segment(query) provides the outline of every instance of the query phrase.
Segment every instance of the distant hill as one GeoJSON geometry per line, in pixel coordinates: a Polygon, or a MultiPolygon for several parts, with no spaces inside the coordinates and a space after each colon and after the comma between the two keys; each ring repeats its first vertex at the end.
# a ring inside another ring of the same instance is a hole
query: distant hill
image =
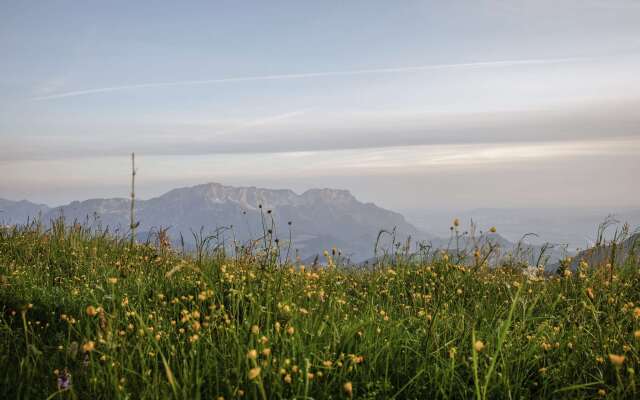
{"type": "Polygon", "coordinates": [[[570,268],[576,270],[582,261],[586,262],[592,267],[597,267],[612,263],[618,265],[628,262],[637,263],[640,259],[640,233],[635,233],[620,243],[616,243],[615,248],[610,242],[604,245],[596,246],[578,253],[572,260],[570,268]]]}
{"type": "MultiPolygon", "coordinates": [[[[140,221],[139,232],[143,235],[162,227],[170,227],[169,234],[176,242],[181,232],[187,243],[192,239],[191,231],[199,231],[202,226],[206,232],[212,232],[219,226],[233,227],[233,234],[239,242],[260,237],[265,229],[273,229],[274,235],[282,241],[287,241],[291,230],[293,246],[302,258],[307,258],[335,245],[355,262],[371,257],[378,232],[382,229],[392,230],[395,226],[399,238],[406,238],[409,234],[418,241],[432,237],[407,222],[401,214],[381,208],[372,203],[361,203],[349,191],[332,189],[312,189],[300,194],[287,190],[275,190],[252,187],[239,187],[225,186],[214,182],[196,186],[175,189],[156,198],[136,201],[136,220],[140,221]]],[[[111,199],[91,199],[53,208],[24,201],[20,202],[2,201],[0,208],[5,210],[0,219],[6,223],[23,223],[30,217],[41,215],[44,222],[64,216],[67,221],[86,222],[94,226],[109,227],[112,231],[129,232],[130,199],[115,198],[111,199]]],[[[227,233],[226,241],[231,238],[231,233],[227,233]]]]}
{"type": "MultiPolygon", "coordinates": [[[[410,210],[403,210],[402,213],[419,228],[440,236],[448,234],[448,228],[453,218],[457,216],[464,225],[472,220],[480,226],[496,226],[498,230],[504,237],[513,242],[518,240],[526,233],[536,233],[539,237],[528,237],[527,240],[531,243],[540,245],[545,242],[557,244],[566,244],[570,250],[584,249],[592,247],[595,243],[597,227],[610,215],[621,223],[627,222],[634,229],[640,226],[640,207],[614,208],[595,207],[589,208],[548,207],[544,208],[484,208],[462,211],[436,212],[428,209],[410,210]]],[[[613,230],[605,233],[612,234],[613,230]]]]}
{"type": "Polygon", "coordinates": [[[6,200],[0,198],[0,223],[11,224],[23,224],[30,218],[36,218],[40,215],[43,215],[47,213],[51,210],[47,205],[37,204],[25,200],[17,201],[6,200]]]}

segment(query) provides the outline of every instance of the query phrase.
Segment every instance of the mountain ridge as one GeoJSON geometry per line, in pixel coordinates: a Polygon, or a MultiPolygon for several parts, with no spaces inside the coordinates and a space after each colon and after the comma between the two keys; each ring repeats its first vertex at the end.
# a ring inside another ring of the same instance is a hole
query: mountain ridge
{"type": "MultiPolygon", "coordinates": [[[[347,248],[343,249],[344,254],[351,254],[356,260],[369,257],[378,232],[383,229],[390,230],[396,228],[400,237],[429,238],[429,234],[421,231],[410,223],[399,213],[379,207],[373,203],[361,203],[349,190],[324,188],[310,189],[298,194],[289,189],[268,189],[251,186],[237,187],[211,182],[203,184],[176,188],[153,198],[136,200],[136,219],[140,221],[139,232],[150,232],[161,227],[171,227],[174,238],[180,234],[184,235],[203,226],[212,230],[221,226],[232,226],[237,239],[246,241],[263,233],[263,223],[268,223],[276,235],[288,238],[290,230],[294,244],[302,257],[308,257],[323,251],[317,246],[330,247],[331,242],[343,244],[347,248]]],[[[37,212],[45,222],[63,216],[68,220],[90,220],[92,224],[107,226],[120,231],[128,230],[130,214],[130,199],[114,197],[104,199],[96,198],[71,202],[65,205],[50,207],[25,201],[22,205],[23,212],[16,212],[18,202],[3,200],[10,212],[5,215],[0,213],[0,220],[8,216],[9,223],[24,223],[28,214],[37,212]]]]}

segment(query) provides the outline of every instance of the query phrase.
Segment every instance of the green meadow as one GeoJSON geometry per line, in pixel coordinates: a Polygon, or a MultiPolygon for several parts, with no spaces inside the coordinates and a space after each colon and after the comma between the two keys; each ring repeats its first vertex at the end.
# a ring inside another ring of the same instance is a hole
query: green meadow
{"type": "Polygon", "coordinates": [[[456,257],[440,252],[421,260],[393,257],[370,268],[345,267],[329,249],[321,267],[281,262],[276,248],[226,253],[221,250],[184,253],[163,242],[132,245],[129,239],[58,223],[47,229],[37,225],[0,228],[0,398],[13,399],[414,399],[639,398],[640,386],[636,375],[640,365],[640,267],[632,258],[620,265],[593,265],[583,261],[577,269],[551,275],[507,263],[494,267],[483,261],[483,247],[469,257],[456,257]]]}

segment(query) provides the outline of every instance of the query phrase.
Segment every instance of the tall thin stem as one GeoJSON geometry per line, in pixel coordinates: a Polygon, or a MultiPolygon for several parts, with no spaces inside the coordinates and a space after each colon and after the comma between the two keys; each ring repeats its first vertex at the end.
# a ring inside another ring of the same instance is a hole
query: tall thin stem
{"type": "Polygon", "coordinates": [[[136,223],[135,218],[135,178],[136,174],[135,163],[135,153],[132,153],[131,156],[132,169],[131,192],[131,199],[130,218],[131,240],[131,246],[133,246],[135,242],[135,231],[138,224],[136,223]]]}

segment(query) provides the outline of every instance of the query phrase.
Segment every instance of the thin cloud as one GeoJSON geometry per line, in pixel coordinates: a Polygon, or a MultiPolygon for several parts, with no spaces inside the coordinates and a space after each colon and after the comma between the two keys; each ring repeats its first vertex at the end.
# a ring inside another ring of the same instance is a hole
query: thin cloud
{"type": "Polygon", "coordinates": [[[305,79],[325,77],[344,76],[353,76],[371,74],[380,74],[410,72],[444,69],[483,68],[492,68],[528,65],[551,64],[567,63],[587,60],[587,58],[558,58],[554,59],[532,59],[479,62],[414,66],[356,70],[319,72],[292,74],[266,75],[203,80],[190,80],[170,82],[162,82],[115,86],[57,93],[43,96],[33,97],[32,100],[50,100],[87,95],[148,88],[156,88],[180,86],[193,86],[242,82],[259,81],[305,79]]]}

